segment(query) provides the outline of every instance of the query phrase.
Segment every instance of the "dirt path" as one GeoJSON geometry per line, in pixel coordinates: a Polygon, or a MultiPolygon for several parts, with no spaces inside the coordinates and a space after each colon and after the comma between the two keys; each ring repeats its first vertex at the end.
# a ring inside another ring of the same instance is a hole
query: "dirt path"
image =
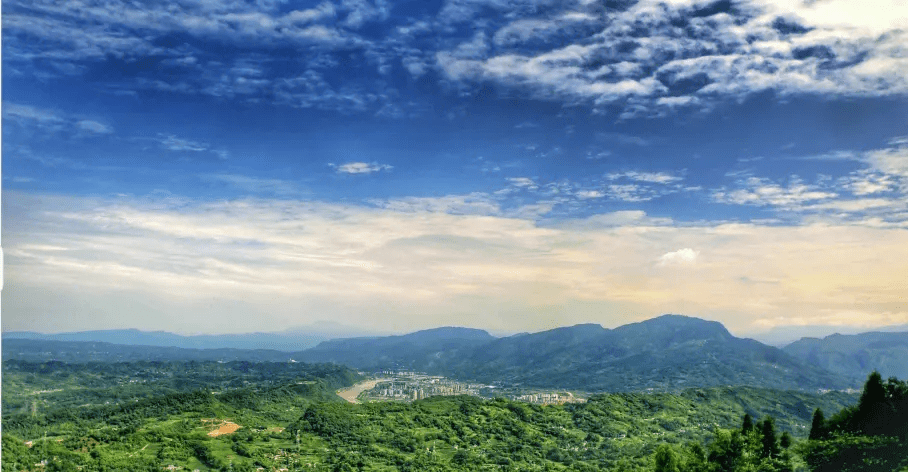
{"type": "Polygon", "coordinates": [[[357,399],[358,395],[364,391],[374,388],[377,383],[389,380],[391,379],[375,379],[373,380],[363,381],[345,389],[339,390],[337,393],[340,397],[349,402],[355,404],[360,402],[357,399]]]}

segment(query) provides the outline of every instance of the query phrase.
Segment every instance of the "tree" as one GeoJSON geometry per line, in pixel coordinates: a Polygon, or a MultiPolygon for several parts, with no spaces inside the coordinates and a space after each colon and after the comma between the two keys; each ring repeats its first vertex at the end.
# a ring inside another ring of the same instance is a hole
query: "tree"
{"type": "Polygon", "coordinates": [[[821,439],[826,436],[826,431],[825,418],[822,409],[818,408],[814,411],[811,428],[809,434],[809,439],[814,440],[821,439]]]}
{"type": "Polygon", "coordinates": [[[774,418],[767,416],[761,424],[761,430],[762,436],[761,441],[762,445],[761,452],[761,457],[768,458],[777,457],[780,453],[775,430],[774,418]]]}
{"type": "Polygon", "coordinates": [[[784,432],[783,432],[780,438],[779,444],[782,449],[788,449],[792,444],[792,438],[790,434],[786,431],[784,432]]]}
{"type": "Polygon", "coordinates": [[[710,446],[710,451],[708,457],[709,462],[717,465],[719,470],[726,471],[730,471],[736,468],[741,457],[744,447],[744,439],[739,431],[732,431],[721,429],[717,429],[715,439],[710,446]]]}
{"type": "Polygon", "coordinates": [[[887,392],[879,372],[873,371],[869,376],[859,401],[854,424],[859,432],[872,435],[880,433],[879,425],[884,425],[887,421],[887,413],[891,413],[887,400],[887,392]]]}
{"type": "Polygon", "coordinates": [[[753,418],[749,413],[746,413],[743,418],[742,429],[741,428],[742,434],[746,434],[750,431],[754,429],[753,418]]]}
{"type": "Polygon", "coordinates": [[[859,401],[859,410],[863,411],[868,410],[877,404],[885,402],[886,398],[886,391],[880,373],[874,370],[868,377],[859,401]]]}
{"type": "Polygon", "coordinates": [[[678,456],[670,445],[666,444],[661,444],[656,450],[654,454],[655,466],[655,472],[679,472],[679,463],[678,456]]]}

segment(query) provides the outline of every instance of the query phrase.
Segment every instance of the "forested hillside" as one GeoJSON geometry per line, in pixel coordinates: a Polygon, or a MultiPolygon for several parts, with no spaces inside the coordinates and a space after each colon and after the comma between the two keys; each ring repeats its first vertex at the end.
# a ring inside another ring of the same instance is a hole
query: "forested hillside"
{"type": "Polygon", "coordinates": [[[655,472],[712,472],[716,471],[739,472],[751,471],[780,472],[805,469],[814,472],[892,472],[908,470],[908,384],[892,377],[884,383],[879,373],[873,372],[868,378],[858,403],[842,409],[827,421],[820,407],[814,412],[808,440],[797,442],[786,432],[778,433],[775,419],[769,416],[755,424],[751,415],[744,416],[740,429],[720,430],[705,444],[689,443],[683,446],[664,444],[659,446],[653,456],[655,472]]]}
{"type": "Polygon", "coordinates": [[[539,406],[500,399],[486,400],[474,397],[435,397],[410,403],[377,403],[354,405],[341,402],[334,391],[359,379],[356,374],[340,366],[235,362],[76,364],[5,361],[3,383],[3,470],[159,470],[168,466],[205,470],[299,469],[311,464],[311,470],[608,470],[616,466],[649,471],[659,444],[709,443],[717,428],[735,427],[744,414],[775,417],[777,427],[797,438],[806,438],[813,410],[836,411],[857,401],[857,396],[841,393],[816,394],[748,388],[689,389],[679,393],[631,393],[595,395],[586,403],[539,406]],[[46,467],[34,466],[47,459],[46,467]]]}
{"type": "Polygon", "coordinates": [[[298,354],[309,362],[336,362],[362,369],[407,369],[424,371],[466,380],[597,391],[679,390],[690,387],[738,385],[807,390],[856,387],[859,383],[800,360],[778,349],[752,340],[733,337],[720,323],[676,315],[667,315],[610,330],[594,324],[558,328],[542,332],[495,339],[473,334],[465,338],[461,332],[449,332],[443,339],[433,335],[433,343],[423,340],[428,331],[399,337],[330,341],[298,354]]]}

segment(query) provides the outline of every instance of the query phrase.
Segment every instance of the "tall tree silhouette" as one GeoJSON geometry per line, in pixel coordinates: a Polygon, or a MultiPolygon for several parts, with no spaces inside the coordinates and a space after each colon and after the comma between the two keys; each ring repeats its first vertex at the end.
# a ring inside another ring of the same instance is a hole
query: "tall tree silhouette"
{"type": "Polygon", "coordinates": [[[754,429],[753,418],[749,413],[746,413],[743,418],[742,427],[742,433],[745,434],[749,432],[754,429]]]}
{"type": "Polygon", "coordinates": [[[811,427],[809,434],[809,439],[815,440],[824,438],[826,435],[826,431],[825,418],[822,409],[818,408],[814,411],[811,427]]]}
{"type": "Polygon", "coordinates": [[[761,452],[761,457],[768,458],[778,456],[780,451],[776,434],[774,419],[768,416],[761,422],[761,430],[762,436],[761,441],[762,445],[761,452]]]}

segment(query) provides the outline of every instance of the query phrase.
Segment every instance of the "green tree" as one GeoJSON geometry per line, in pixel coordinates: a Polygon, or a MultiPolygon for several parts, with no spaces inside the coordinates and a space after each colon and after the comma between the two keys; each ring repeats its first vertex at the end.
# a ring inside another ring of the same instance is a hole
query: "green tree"
{"type": "Polygon", "coordinates": [[[824,414],[820,408],[817,408],[813,415],[811,428],[809,434],[809,439],[815,440],[820,439],[826,436],[826,427],[824,414]]]}
{"type": "Polygon", "coordinates": [[[751,415],[748,413],[743,416],[742,429],[741,427],[742,434],[746,434],[750,431],[754,429],[753,419],[751,415]]]}
{"type": "Polygon", "coordinates": [[[879,372],[873,371],[868,377],[858,404],[857,413],[854,418],[854,425],[858,432],[872,435],[880,433],[881,426],[886,424],[889,416],[892,412],[887,401],[887,392],[879,372]]]}
{"type": "Polygon", "coordinates": [[[679,460],[677,454],[671,446],[667,444],[661,444],[654,453],[655,468],[655,472],[679,472],[679,460]]]}
{"type": "Polygon", "coordinates": [[[779,444],[782,449],[787,449],[791,446],[793,441],[791,435],[786,431],[784,432],[783,432],[780,438],[779,444]]]}
{"type": "Polygon", "coordinates": [[[768,415],[763,421],[761,425],[761,457],[768,458],[777,457],[779,453],[778,439],[776,435],[775,426],[775,422],[773,418],[768,415]]]}

